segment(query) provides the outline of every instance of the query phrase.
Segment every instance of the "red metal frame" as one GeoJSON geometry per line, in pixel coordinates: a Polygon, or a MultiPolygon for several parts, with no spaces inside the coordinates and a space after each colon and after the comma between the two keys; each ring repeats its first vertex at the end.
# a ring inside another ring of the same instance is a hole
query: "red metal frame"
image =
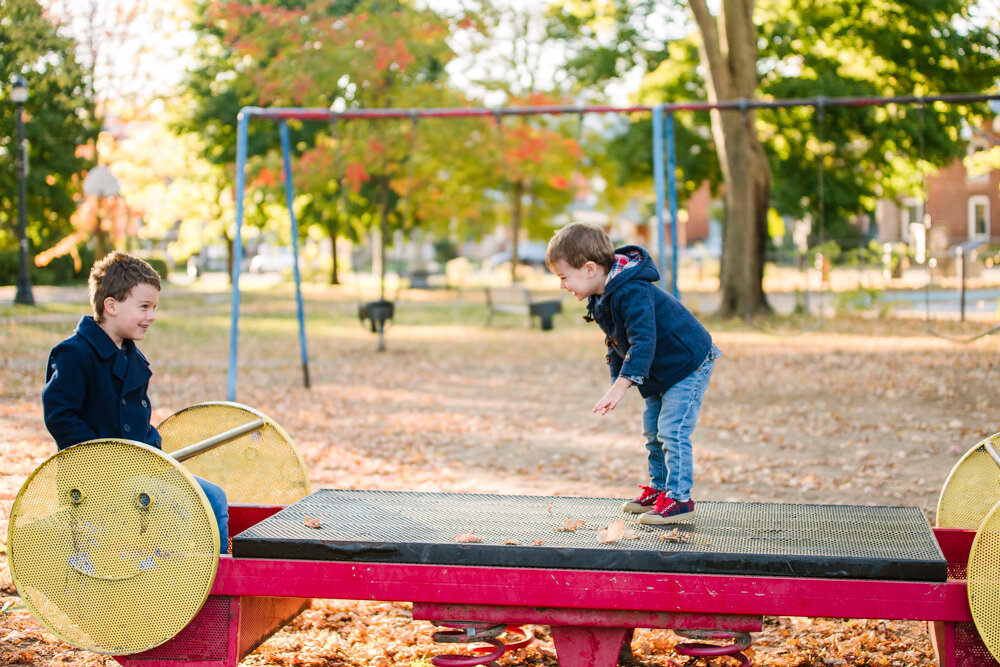
{"type": "Polygon", "coordinates": [[[971,620],[964,582],[907,582],[864,580],[681,574],[639,572],[537,569],[365,562],[303,561],[222,558],[212,593],[216,595],[250,596],[255,595],[451,603],[731,614],[963,621],[971,620]]]}
{"type": "MultiPolygon", "coordinates": [[[[309,598],[325,598],[413,602],[413,618],[521,624],[528,623],[550,625],[562,667],[613,667],[633,627],[720,629],[739,632],[760,630],[763,616],[790,616],[919,620],[929,621],[942,667],[982,667],[982,658],[962,658],[975,635],[964,579],[957,578],[944,582],[919,582],[714,575],[361,562],[221,558],[211,596],[246,601],[252,597],[285,600],[283,612],[293,617],[309,598]]],[[[934,531],[949,564],[965,564],[975,531],[938,529],[934,531]]],[[[231,507],[231,527],[234,534],[281,509],[231,507]]],[[[185,664],[191,667],[233,667],[243,655],[216,662],[146,661],[135,655],[124,660],[128,665],[150,667],[185,664]]],[[[253,648],[288,620],[275,613],[272,624],[239,638],[240,653],[253,648]]],[[[218,632],[208,624],[199,625],[200,614],[184,632],[218,632]]],[[[230,636],[240,626],[246,634],[249,623],[230,621],[230,636]]],[[[157,648],[158,656],[170,651],[169,643],[157,648]]]]}

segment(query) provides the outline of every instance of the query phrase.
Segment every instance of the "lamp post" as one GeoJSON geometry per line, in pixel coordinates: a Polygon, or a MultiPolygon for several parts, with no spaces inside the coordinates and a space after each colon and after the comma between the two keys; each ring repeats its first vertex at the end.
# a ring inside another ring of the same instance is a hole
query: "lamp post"
{"type": "Polygon", "coordinates": [[[11,100],[15,103],[17,128],[16,135],[16,162],[18,197],[18,223],[19,263],[15,297],[14,302],[18,304],[33,305],[34,303],[28,270],[28,244],[26,234],[26,171],[27,165],[23,118],[24,105],[28,97],[28,83],[22,75],[16,75],[10,93],[11,100]]]}

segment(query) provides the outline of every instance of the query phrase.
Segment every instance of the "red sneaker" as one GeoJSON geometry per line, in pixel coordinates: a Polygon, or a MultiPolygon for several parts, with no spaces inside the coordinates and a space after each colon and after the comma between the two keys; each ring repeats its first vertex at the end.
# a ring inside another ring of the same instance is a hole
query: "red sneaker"
{"type": "Polygon", "coordinates": [[[644,513],[653,508],[661,492],[649,486],[640,485],[640,492],[638,496],[631,501],[625,503],[622,508],[624,512],[639,514],[644,513]]]}
{"type": "Polygon", "coordinates": [[[657,525],[676,523],[692,518],[695,513],[695,504],[692,498],[684,502],[680,502],[668,497],[663,492],[657,499],[653,508],[640,516],[638,522],[642,524],[657,525]]]}

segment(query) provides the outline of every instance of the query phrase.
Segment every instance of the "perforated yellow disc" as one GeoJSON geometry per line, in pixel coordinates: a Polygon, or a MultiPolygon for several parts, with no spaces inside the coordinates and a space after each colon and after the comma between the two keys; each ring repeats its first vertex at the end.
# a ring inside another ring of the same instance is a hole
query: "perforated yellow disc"
{"type": "Polygon", "coordinates": [[[191,473],[220,485],[226,491],[228,502],[236,504],[290,504],[310,494],[310,486],[306,467],[291,438],[279,424],[255,409],[232,402],[210,402],[190,406],[166,418],[157,428],[162,437],[162,447],[165,452],[172,452],[259,419],[265,423],[261,428],[218,447],[188,459],[182,463],[191,473]]]}
{"type": "Polygon", "coordinates": [[[953,528],[978,529],[981,523],[991,509],[1000,499],[1000,466],[993,456],[1000,457],[1000,432],[984,439],[969,450],[953,468],[946,480],[939,498],[935,521],[938,527],[953,528]]]}
{"type": "Polygon", "coordinates": [[[8,565],[26,607],[45,627],[65,642],[97,653],[121,655],[147,650],[169,639],[189,623],[204,603],[215,579],[219,555],[218,527],[211,506],[195,480],[175,461],[152,447],[124,440],[95,440],[64,449],[42,463],[26,480],[12,506],[8,532],[8,565]]]}
{"type": "Polygon", "coordinates": [[[977,629],[983,641],[995,659],[1000,661],[1000,508],[1000,502],[989,511],[979,528],[971,549],[967,571],[967,589],[972,615],[977,629]]]}

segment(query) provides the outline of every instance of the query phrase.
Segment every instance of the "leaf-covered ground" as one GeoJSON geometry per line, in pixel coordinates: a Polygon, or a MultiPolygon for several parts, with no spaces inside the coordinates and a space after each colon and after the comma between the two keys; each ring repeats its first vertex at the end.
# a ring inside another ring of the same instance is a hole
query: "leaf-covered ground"
{"type": "MultiPolygon", "coordinates": [[[[357,300],[351,291],[312,287],[306,299],[312,389],[303,389],[293,295],[282,288],[246,294],[242,305],[237,400],[255,406],[280,422],[298,443],[315,487],[630,497],[644,477],[645,453],[638,431],[641,402],[634,393],[603,419],[589,412],[607,384],[600,333],[580,320],[579,304],[569,304],[550,333],[527,328],[522,317],[501,317],[492,328],[484,328],[485,310],[477,294],[407,293],[398,301],[385,352],[376,353],[376,340],[356,319],[357,300]]],[[[695,499],[905,505],[923,508],[931,522],[939,489],[952,465],[972,444],[1000,429],[1000,335],[962,346],[928,334],[920,320],[858,318],[825,321],[815,332],[796,334],[794,325],[783,335],[744,325],[706,320],[725,356],[718,362],[695,437],[695,499]]],[[[24,480],[54,449],[42,422],[39,396],[48,349],[70,332],[85,309],[84,291],[36,292],[36,308],[0,308],[0,495],[3,538],[12,501],[24,480]]],[[[412,621],[407,604],[317,600],[312,608],[246,658],[244,665],[426,666],[442,648],[431,641],[431,624],[412,621]]],[[[225,292],[171,286],[163,293],[160,316],[141,348],[153,363],[154,422],[192,403],[225,399],[229,350],[230,300],[225,292]]],[[[754,644],[753,664],[780,667],[823,665],[931,666],[936,660],[922,622],[768,617],[754,644]]],[[[70,648],[39,627],[20,607],[3,555],[0,577],[0,665],[113,665],[111,659],[70,648]]],[[[724,657],[708,663],[672,653],[677,637],[667,630],[639,630],[632,644],[638,663],[645,665],[735,664],[724,657]]],[[[535,626],[536,643],[502,659],[502,665],[557,665],[547,628],[535,626]]],[[[951,329],[962,336],[984,329],[982,322],[951,329]]]]}

